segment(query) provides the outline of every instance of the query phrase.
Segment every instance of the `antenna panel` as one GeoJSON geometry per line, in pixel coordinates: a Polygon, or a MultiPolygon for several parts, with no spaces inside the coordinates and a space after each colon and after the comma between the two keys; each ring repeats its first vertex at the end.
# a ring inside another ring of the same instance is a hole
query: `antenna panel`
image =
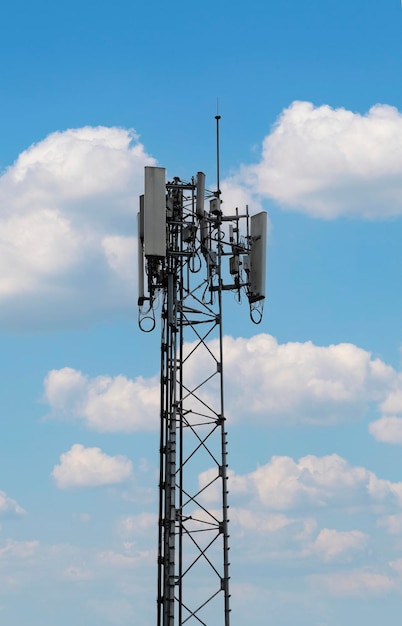
{"type": "Polygon", "coordinates": [[[166,169],[159,167],[152,167],[146,166],[145,171],[144,215],[144,249],[146,257],[166,257],[166,169]]]}
{"type": "Polygon", "coordinates": [[[138,236],[141,240],[142,244],[144,243],[144,195],[140,195],[139,198],[139,203],[138,224],[138,236]]]}
{"type": "Polygon", "coordinates": [[[205,181],[206,175],[202,172],[197,172],[197,185],[196,208],[196,213],[201,219],[204,215],[204,207],[205,185],[205,181]]]}
{"type": "Polygon", "coordinates": [[[138,227],[137,248],[138,262],[138,306],[142,306],[144,302],[145,297],[144,290],[144,258],[143,239],[141,236],[141,198],[143,201],[143,195],[140,198],[140,211],[137,215],[138,227]]]}
{"type": "Polygon", "coordinates": [[[250,281],[249,302],[255,302],[265,298],[266,266],[266,252],[267,230],[267,212],[261,212],[251,217],[251,226],[250,231],[251,239],[250,262],[250,281]]]}

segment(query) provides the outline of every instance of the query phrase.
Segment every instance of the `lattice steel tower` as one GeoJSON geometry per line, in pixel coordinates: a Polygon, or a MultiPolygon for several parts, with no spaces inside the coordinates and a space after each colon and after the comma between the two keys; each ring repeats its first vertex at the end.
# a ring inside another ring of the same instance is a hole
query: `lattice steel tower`
{"type": "MultiPolygon", "coordinates": [[[[223,389],[222,293],[227,290],[234,291],[239,300],[244,292],[249,300],[251,319],[257,323],[261,320],[265,291],[265,265],[267,217],[265,212],[249,217],[248,208],[240,215],[237,208],[229,215],[222,213],[218,166],[218,190],[211,193],[205,189],[205,176],[201,171],[187,183],[177,178],[166,183],[165,168],[146,166],[144,195],[140,197],[140,210],[138,215],[139,281],[139,323],[142,330],[151,331],[156,325],[156,306],[160,306],[162,327],[161,350],[161,379],[159,518],[158,553],[157,626],[181,626],[185,625],[229,626],[230,620],[227,455],[227,439],[223,389]],[[242,222],[246,226],[243,236],[240,229],[242,222]],[[204,209],[204,200],[209,200],[208,209],[204,209]]],[[[217,116],[217,140],[219,136],[219,116],[217,116]]]]}

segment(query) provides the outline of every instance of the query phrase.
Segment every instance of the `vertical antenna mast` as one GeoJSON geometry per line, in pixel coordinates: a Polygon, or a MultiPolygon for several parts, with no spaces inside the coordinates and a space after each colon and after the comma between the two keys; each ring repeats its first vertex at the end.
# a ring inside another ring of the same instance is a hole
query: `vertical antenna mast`
{"type": "Polygon", "coordinates": [[[221,193],[220,186],[220,137],[219,132],[220,128],[219,128],[221,116],[219,115],[218,104],[218,98],[217,101],[217,115],[215,116],[216,124],[216,156],[217,178],[217,187],[218,199],[221,193]]]}
{"type": "Polygon", "coordinates": [[[252,312],[258,308],[261,312],[264,299],[266,212],[252,217],[250,230],[248,212],[224,216],[220,208],[219,129],[220,116],[216,115],[217,164],[217,191],[205,190],[205,173],[199,172],[188,183],[176,177],[167,182],[165,168],[145,167],[145,191],[140,200],[139,225],[139,325],[146,332],[155,327],[154,307],[158,297],[162,300],[161,368],[160,457],[158,548],[157,626],[230,626],[227,445],[226,418],[224,412],[222,303],[223,291],[230,290],[247,296],[252,312]],[[240,224],[246,222],[246,236],[240,236],[240,224]],[[229,238],[223,226],[225,222],[229,223],[229,238]],[[204,209],[204,200],[210,200],[209,209],[204,209]]]}

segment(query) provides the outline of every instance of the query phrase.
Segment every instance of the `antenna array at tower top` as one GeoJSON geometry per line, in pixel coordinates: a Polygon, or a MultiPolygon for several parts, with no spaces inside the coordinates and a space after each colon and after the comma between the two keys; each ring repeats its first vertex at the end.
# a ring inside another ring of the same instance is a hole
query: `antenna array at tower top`
{"type": "Polygon", "coordinates": [[[205,268],[205,288],[203,299],[212,303],[217,290],[230,290],[235,292],[240,302],[242,293],[247,296],[252,320],[257,324],[261,321],[265,291],[267,215],[264,211],[250,217],[247,205],[241,214],[237,207],[230,216],[221,211],[220,191],[212,192],[205,189],[205,174],[201,171],[187,183],[177,178],[166,183],[166,169],[161,167],[145,167],[145,193],[140,198],[140,208],[138,220],[139,239],[138,248],[140,325],[144,330],[148,330],[145,320],[154,320],[153,310],[156,299],[166,287],[167,267],[170,256],[179,256],[194,274],[200,272],[203,264],[205,268]],[[180,240],[176,250],[169,249],[168,227],[180,228],[180,240]],[[217,269],[224,257],[228,260],[227,266],[217,269]],[[242,222],[245,228],[241,233],[242,222]],[[206,200],[210,205],[205,208],[206,200]]]}

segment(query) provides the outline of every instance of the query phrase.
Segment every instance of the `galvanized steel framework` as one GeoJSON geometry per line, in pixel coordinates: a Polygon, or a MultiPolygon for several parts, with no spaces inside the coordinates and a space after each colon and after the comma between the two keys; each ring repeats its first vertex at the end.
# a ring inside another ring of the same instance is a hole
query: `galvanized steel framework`
{"type": "Polygon", "coordinates": [[[253,313],[262,314],[263,294],[253,293],[251,287],[250,259],[253,241],[259,238],[249,234],[248,211],[243,215],[224,216],[220,208],[220,192],[205,193],[199,176],[188,184],[177,178],[166,184],[166,256],[162,258],[147,257],[148,298],[140,297],[140,325],[151,318],[154,327],[154,305],[158,298],[162,300],[160,463],[158,556],[157,626],[205,625],[230,624],[227,441],[223,391],[222,291],[233,290],[240,297],[242,291],[246,292],[253,313]],[[222,277],[222,258],[230,256],[230,270],[222,277]],[[239,224],[244,217],[248,232],[241,238],[239,224]],[[211,199],[209,212],[201,209],[205,195],[211,199]]]}

